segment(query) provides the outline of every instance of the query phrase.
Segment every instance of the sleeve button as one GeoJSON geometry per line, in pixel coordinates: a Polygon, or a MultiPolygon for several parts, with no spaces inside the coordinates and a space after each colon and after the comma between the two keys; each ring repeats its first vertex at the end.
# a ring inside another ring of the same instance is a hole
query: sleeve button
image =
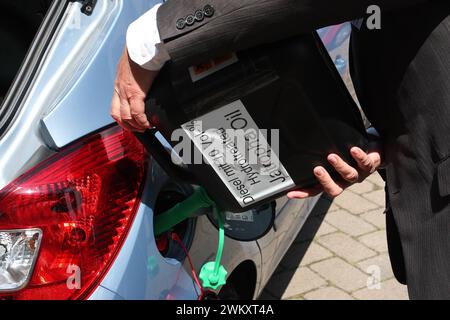
{"type": "Polygon", "coordinates": [[[196,21],[200,22],[204,20],[204,12],[201,10],[196,10],[194,14],[196,21]]]}
{"type": "Polygon", "coordinates": [[[187,16],[185,20],[186,21],[186,25],[190,26],[194,24],[195,20],[195,17],[191,14],[187,16]]]}
{"type": "Polygon", "coordinates": [[[213,16],[215,11],[213,7],[210,5],[206,5],[203,9],[204,15],[207,17],[211,17],[213,16]]]}
{"type": "Polygon", "coordinates": [[[176,24],[176,28],[180,30],[184,28],[186,24],[186,20],[183,18],[181,18],[177,20],[176,24]]]}

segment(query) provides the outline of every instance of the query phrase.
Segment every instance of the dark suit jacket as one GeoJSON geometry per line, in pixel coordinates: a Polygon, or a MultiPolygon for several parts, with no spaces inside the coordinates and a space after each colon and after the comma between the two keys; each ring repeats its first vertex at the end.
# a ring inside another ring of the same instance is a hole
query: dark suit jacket
{"type": "Polygon", "coordinates": [[[271,42],[300,33],[310,32],[322,26],[334,24],[364,16],[368,5],[377,4],[382,8],[382,29],[373,31],[364,27],[360,30],[355,30],[352,36],[352,75],[360,102],[369,119],[381,134],[385,147],[387,185],[390,207],[390,225],[388,234],[391,252],[399,252],[392,256],[397,274],[404,274],[411,298],[450,298],[450,1],[445,0],[195,0],[168,0],[158,11],[158,22],[161,38],[165,42],[173,62],[185,65],[191,65],[231,51],[236,51],[266,42],[271,42]],[[215,9],[214,15],[180,29],[176,27],[177,20],[192,13],[208,4],[215,9]],[[391,239],[400,239],[401,243],[396,243],[391,239]]]}
{"type": "Polygon", "coordinates": [[[230,52],[244,49],[266,42],[271,42],[301,33],[309,32],[321,27],[350,20],[364,16],[368,7],[373,4],[378,4],[385,11],[389,11],[410,6],[426,0],[272,0],[169,0],[158,9],[158,25],[161,38],[165,43],[172,60],[179,63],[190,64],[203,62],[208,58],[230,52]],[[181,29],[177,29],[176,22],[208,4],[214,8],[214,15],[181,29]]]}

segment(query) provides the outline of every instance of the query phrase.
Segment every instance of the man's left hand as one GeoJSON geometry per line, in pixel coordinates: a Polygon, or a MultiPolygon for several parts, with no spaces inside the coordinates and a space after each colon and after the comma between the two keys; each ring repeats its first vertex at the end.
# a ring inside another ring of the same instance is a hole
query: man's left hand
{"type": "Polygon", "coordinates": [[[342,158],[335,154],[330,154],[327,159],[339,174],[342,178],[338,180],[334,180],[326,170],[326,169],[320,166],[314,168],[314,174],[319,182],[320,184],[313,188],[289,192],[288,197],[292,199],[303,199],[311,197],[323,192],[324,192],[333,197],[337,197],[347,188],[352,185],[363,181],[380,167],[381,163],[381,156],[378,150],[367,153],[356,146],[349,151],[359,167],[355,168],[346,163],[342,158]]]}

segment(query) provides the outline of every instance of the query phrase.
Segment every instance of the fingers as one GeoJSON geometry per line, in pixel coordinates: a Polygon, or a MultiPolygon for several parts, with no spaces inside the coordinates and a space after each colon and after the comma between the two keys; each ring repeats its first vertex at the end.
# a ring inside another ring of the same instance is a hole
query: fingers
{"type": "Polygon", "coordinates": [[[304,199],[315,196],[323,192],[323,188],[320,185],[309,189],[298,190],[289,192],[287,196],[288,196],[289,199],[304,199]]]}
{"type": "Polygon", "coordinates": [[[357,147],[353,147],[350,151],[353,158],[354,158],[358,165],[360,169],[370,174],[376,171],[380,165],[381,163],[381,158],[379,153],[377,152],[373,152],[368,154],[364,152],[364,151],[357,147]]]}
{"type": "Polygon", "coordinates": [[[328,194],[332,197],[337,197],[349,186],[360,181],[378,169],[381,164],[381,158],[380,153],[376,151],[368,153],[366,153],[358,147],[354,147],[350,151],[360,170],[352,167],[336,154],[330,154],[327,158],[329,162],[344,180],[334,181],[324,167],[319,166],[314,169],[314,173],[321,186],[310,189],[294,191],[288,193],[288,197],[291,199],[304,199],[316,195],[321,192],[324,192],[328,194]]]}
{"type": "Polygon", "coordinates": [[[134,124],[134,120],[131,114],[130,106],[127,99],[120,98],[120,114],[122,123],[124,127],[132,131],[142,131],[138,126],[134,124]]]}
{"type": "MultiPolygon", "coordinates": [[[[146,127],[142,126],[137,123],[135,119],[132,115],[131,106],[128,99],[123,97],[126,97],[126,93],[121,94],[124,91],[119,91],[118,96],[119,94],[120,106],[120,117],[122,126],[127,129],[132,131],[143,132],[146,130],[146,127]]],[[[143,100],[142,103],[144,103],[143,100]]]]}
{"type": "Polygon", "coordinates": [[[121,123],[120,108],[120,99],[118,94],[115,90],[114,92],[111,105],[111,116],[114,120],[120,124],[121,123]]]}
{"type": "Polygon", "coordinates": [[[314,169],[314,174],[321,185],[323,189],[323,191],[330,195],[330,196],[335,197],[339,196],[344,190],[344,186],[341,184],[336,183],[331,177],[329,174],[323,167],[319,166],[314,169]]]}
{"type": "Polygon", "coordinates": [[[111,116],[123,127],[128,130],[143,132],[151,126],[145,113],[145,98],[147,93],[150,89],[152,83],[158,74],[156,71],[150,71],[142,68],[130,60],[126,48],[117,66],[117,74],[115,82],[115,92],[112,100],[111,111],[111,116]]]}
{"type": "Polygon", "coordinates": [[[124,129],[131,131],[134,131],[134,127],[131,126],[126,123],[123,122],[121,115],[121,105],[120,98],[119,94],[117,90],[115,90],[112,100],[111,113],[112,118],[124,129]]]}
{"type": "Polygon", "coordinates": [[[346,182],[335,182],[324,168],[319,166],[314,169],[314,174],[319,182],[320,183],[318,186],[308,189],[294,191],[288,192],[288,198],[293,199],[305,199],[319,194],[320,193],[324,192],[333,197],[339,196],[350,183],[346,182]]]}
{"type": "Polygon", "coordinates": [[[120,114],[122,121],[127,121],[132,119],[130,107],[128,100],[124,96],[124,94],[121,94],[120,99],[120,114]]]}
{"type": "Polygon", "coordinates": [[[359,178],[359,172],[354,168],[345,162],[342,158],[335,154],[331,154],[328,156],[328,160],[330,163],[335,169],[342,177],[345,180],[351,183],[355,183],[358,182],[359,178]]]}
{"type": "Polygon", "coordinates": [[[304,199],[315,196],[323,192],[327,193],[329,195],[334,198],[338,196],[352,183],[344,181],[345,182],[335,182],[331,177],[327,171],[322,167],[316,167],[314,170],[314,174],[319,182],[320,184],[317,186],[309,189],[305,189],[288,192],[288,199],[304,199]]]}
{"type": "Polygon", "coordinates": [[[140,128],[144,130],[150,128],[150,122],[149,122],[145,113],[145,104],[144,100],[145,98],[141,97],[143,98],[131,98],[130,100],[131,114],[133,118],[136,125],[140,128]]]}

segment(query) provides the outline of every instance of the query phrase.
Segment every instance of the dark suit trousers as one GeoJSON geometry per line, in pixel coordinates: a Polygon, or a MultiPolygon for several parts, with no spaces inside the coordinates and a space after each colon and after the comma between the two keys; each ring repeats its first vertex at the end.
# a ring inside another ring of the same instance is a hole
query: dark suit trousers
{"type": "Polygon", "coordinates": [[[387,219],[388,243],[395,273],[399,280],[407,281],[410,299],[450,299],[450,15],[450,2],[437,1],[433,5],[427,4],[383,16],[382,30],[376,31],[364,29],[354,32],[352,42],[352,76],[362,105],[372,123],[382,134],[387,167],[386,172],[389,208],[387,219]]]}

